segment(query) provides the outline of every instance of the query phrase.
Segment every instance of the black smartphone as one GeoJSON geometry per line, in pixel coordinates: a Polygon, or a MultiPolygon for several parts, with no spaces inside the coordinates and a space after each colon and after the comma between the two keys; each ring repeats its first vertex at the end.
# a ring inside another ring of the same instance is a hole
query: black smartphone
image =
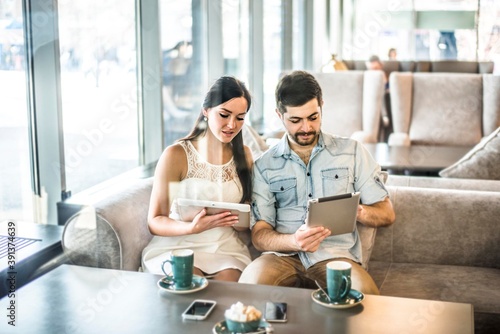
{"type": "Polygon", "coordinates": [[[272,302],[268,301],[267,303],[266,301],[265,311],[265,315],[264,317],[266,321],[271,322],[286,322],[287,320],[287,303],[281,302],[272,302]]]}
{"type": "Polygon", "coordinates": [[[183,312],[182,317],[183,319],[198,320],[202,320],[206,319],[215,306],[216,302],[212,300],[205,300],[197,299],[192,302],[187,309],[183,312]]]}

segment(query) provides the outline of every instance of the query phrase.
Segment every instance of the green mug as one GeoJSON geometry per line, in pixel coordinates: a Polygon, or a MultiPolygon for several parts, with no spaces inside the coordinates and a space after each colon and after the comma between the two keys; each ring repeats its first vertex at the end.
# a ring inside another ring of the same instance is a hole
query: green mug
{"type": "Polygon", "coordinates": [[[351,289],[351,270],[352,266],[350,263],[343,261],[332,261],[327,264],[327,287],[328,295],[332,302],[338,302],[346,298],[351,289]]]}
{"type": "Polygon", "coordinates": [[[194,258],[194,254],[193,250],[187,249],[178,249],[172,251],[169,259],[165,260],[162,264],[161,268],[166,276],[167,281],[173,282],[175,288],[180,290],[185,289],[189,289],[192,287],[193,275],[194,258]],[[166,273],[165,268],[165,263],[170,263],[172,269],[171,273],[166,273]]]}

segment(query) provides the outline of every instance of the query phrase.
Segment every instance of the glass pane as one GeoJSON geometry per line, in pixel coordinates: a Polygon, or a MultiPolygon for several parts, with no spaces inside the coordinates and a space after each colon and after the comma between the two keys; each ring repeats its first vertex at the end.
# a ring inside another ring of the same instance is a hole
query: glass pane
{"type": "Polygon", "coordinates": [[[249,60],[249,7],[248,0],[234,0],[232,1],[223,1],[222,6],[223,42],[224,74],[234,76],[248,84],[249,60]]]}
{"type": "Polygon", "coordinates": [[[414,0],[415,11],[438,10],[450,11],[457,10],[469,10],[476,11],[478,6],[477,7],[478,0],[414,0]]]}
{"type": "Polygon", "coordinates": [[[354,27],[351,39],[344,47],[345,59],[367,60],[371,55],[377,55],[383,60],[388,58],[389,49],[393,48],[397,49],[398,59],[411,59],[411,43],[412,13],[411,15],[412,3],[410,0],[405,0],[396,2],[388,0],[380,1],[358,0],[356,3],[354,13],[354,27]]]}
{"type": "Polygon", "coordinates": [[[201,75],[206,69],[204,68],[206,53],[203,47],[206,38],[203,34],[206,30],[196,25],[203,25],[203,20],[194,21],[193,15],[201,16],[201,13],[193,13],[192,1],[161,0],[160,5],[161,44],[163,65],[163,97],[165,144],[170,145],[177,139],[187,134],[193,126],[194,122],[200,111],[200,107],[206,87],[201,75]]]}
{"type": "Polygon", "coordinates": [[[494,69],[496,74],[500,74],[500,1],[481,1],[481,5],[479,18],[478,35],[479,38],[478,43],[478,60],[483,61],[492,61],[496,63],[494,69]]]}
{"type": "Polygon", "coordinates": [[[26,94],[26,84],[24,38],[21,0],[0,0],[0,99],[1,103],[0,114],[0,222],[7,219],[33,221],[32,190],[30,172],[30,161],[28,127],[28,116],[26,94]]]}
{"type": "Polygon", "coordinates": [[[281,65],[282,44],[281,39],[282,34],[281,13],[282,7],[281,0],[271,0],[263,2],[264,40],[264,75],[263,87],[264,93],[264,121],[265,127],[264,132],[271,132],[281,129],[282,125],[275,113],[275,101],[274,92],[279,79],[280,74],[282,70],[281,65]]]}
{"type": "Polygon", "coordinates": [[[59,2],[59,32],[60,36],[62,103],[64,131],[65,161],[67,188],[74,194],[87,188],[138,166],[138,136],[136,58],[135,25],[135,0],[129,0],[76,0],[59,2]]]}
{"type": "Polygon", "coordinates": [[[431,29],[419,29],[415,31],[415,40],[416,60],[451,60],[474,61],[476,58],[476,35],[474,30],[457,29],[450,31],[443,31],[431,29]]]}

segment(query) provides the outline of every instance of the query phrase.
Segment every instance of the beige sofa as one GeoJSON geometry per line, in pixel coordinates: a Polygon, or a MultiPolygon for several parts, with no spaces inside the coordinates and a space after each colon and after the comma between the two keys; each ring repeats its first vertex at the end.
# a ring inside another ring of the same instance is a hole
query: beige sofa
{"type": "Polygon", "coordinates": [[[316,78],[322,89],[324,103],[322,117],[322,129],[326,132],[355,139],[363,143],[377,143],[380,129],[380,121],[383,104],[385,79],[382,71],[340,71],[332,73],[312,73],[316,78]]]}
{"type": "Polygon", "coordinates": [[[382,295],[470,303],[474,306],[475,333],[496,333],[500,327],[500,247],[498,243],[500,239],[500,191],[457,190],[396,186],[388,186],[396,213],[395,225],[377,231],[374,248],[369,265],[369,271],[379,287],[382,295]]]}
{"type": "Polygon", "coordinates": [[[429,73],[412,73],[394,72],[389,77],[390,87],[391,108],[394,132],[390,135],[388,141],[389,145],[434,145],[473,146],[479,143],[482,138],[490,134],[500,126],[500,76],[489,74],[429,73]]]}
{"type": "MultiPolygon", "coordinates": [[[[470,303],[474,305],[476,333],[493,333],[495,328],[500,328],[500,249],[498,243],[500,239],[500,181],[488,181],[430,178],[420,178],[390,175],[386,183],[396,212],[396,223],[390,227],[378,229],[362,228],[361,233],[365,264],[384,295],[470,303]]],[[[94,197],[94,203],[89,203],[67,220],[63,237],[63,250],[73,264],[135,271],[139,269],[142,250],[152,238],[147,226],[147,212],[152,184],[152,177],[120,182],[94,197]]],[[[245,232],[240,234],[243,240],[249,244],[249,233],[245,232]]]]}

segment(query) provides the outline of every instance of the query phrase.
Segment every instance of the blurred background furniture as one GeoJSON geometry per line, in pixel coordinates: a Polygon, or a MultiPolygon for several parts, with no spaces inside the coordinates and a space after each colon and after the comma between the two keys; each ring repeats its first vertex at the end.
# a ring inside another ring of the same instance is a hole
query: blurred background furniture
{"type": "Polygon", "coordinates": [[[482,138],[488,135],[500,126],[500,77],[489,74],[429,73],[392,72],[389,78],[391,94],[391,108],[394,132],[389,136],[388,145],[426,145],[473,146],[479,143],[482,138]]]}
{"type": "Polygon", "coordinates": [[[322,127],[323,131],[333,134],[352,138],[364,143],[376,143],[378,140],[384,92],[384,76],[382,71],[340,71],[331,73],[312,73],[319,83],[322,89],[324,103],[323,108],[322,127]]]}
{"type": "Polygon", "coordinates": [[[391,146],[386,143],[377,143],[375,144],[364,144],[367,149],[384,171],[388,171],[391,174],[420,174],[437,176],[439,172],[457,162],[472,149],[468,146],[434,146],[422,145],[400,146],[391,146]]]}
{"type": "MultiPolygon", "coordinates": [[[[409,60],[405,61],[391,60],[382,61],[387,77],[393,72],[437,72],[460,73],[477,73],[482,74],[493,73],[494,67],[494,62],[490,61],[479,62],[473,61],[441,60],[443,61],[415,61],[409,60]]],[[[366,60],[343,60],[349,70],[366,70],[366,60]]]]}

